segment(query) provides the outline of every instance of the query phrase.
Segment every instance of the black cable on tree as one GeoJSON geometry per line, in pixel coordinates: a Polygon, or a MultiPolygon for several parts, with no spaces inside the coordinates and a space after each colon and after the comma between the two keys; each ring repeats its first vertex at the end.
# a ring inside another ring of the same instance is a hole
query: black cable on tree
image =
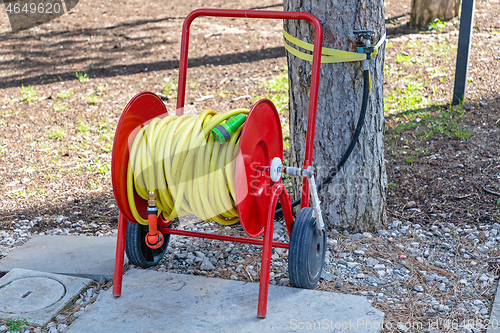
{"type": "MultiPolygon", "coordinates": [[[[321,183],[317,185],[318,192],[326,185],[332,182],[333,179],[343,167],[352,152],[357,141],[364,123],[364,121],[367,109],[369,92],[370,86],[370,74],[368,69],[364,69],[364,79],[363,98],[361,110],[355,131],[347,149],[343,155],[341,159],[336,166],[329,171],[328,175],[321,183]]],[[[301,198],[292,203],[292,207],[298,206],[301,202],[301,198]]],[[[275,215],[280,216],[282,215],[282,208],[275,210],[275,215]]]]}

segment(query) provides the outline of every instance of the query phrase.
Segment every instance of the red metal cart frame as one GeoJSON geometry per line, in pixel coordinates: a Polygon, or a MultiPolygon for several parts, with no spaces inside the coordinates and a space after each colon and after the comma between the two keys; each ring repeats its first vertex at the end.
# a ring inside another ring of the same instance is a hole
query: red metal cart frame
{"type": "MultiPolygon", "coordinates": [[[[306,169],[312,165],[317,105],[321,60],[321,51],[323,39],[323,31],[321,23],[313,14],[301,12],[264,11],[256,10],[199,9],[190,13],[185,19],[182,30],[181,50],[180,57],[176,115],[182,115],[185,99],[190,27],[194,19],[200,16],[246,18],[307,20],[314,26],[315,30],[313,59],[306,142],[306,147],[303,167],[306,169]]],[[[278,182],[272,184],[267,202],[261,205],[266,207],[263,240],[252,238],[228,236],[181,230],[169,228],[170,221],[158,221],[158,229],[163,233],[220,240],[233,242],[262,245],[262,256],[257,317],[266,317],[272,247],[289,248],[289,243],[273,242],[274,216],[278,198],[280,199],[289,236],[293,226],[293,219],[291,207],[291,196],[287,193],[284,185],[278,182]]],[[[114,296],[121,296],[127,221],[136,222],[130,215],[130,211],[114,190],[120,212],[119,217],[113,291],[114,296]]],[[[113,189],[120,180],[115,176],[123,171],[123,165],[120,155],[126,155],[125,161],[128,157],[128,145],[127,138],[116,135],[112,155],[112,171],[113,189]]],[[[304,176],[301,197],[302,207],[308,207],[310,191],[308,181],[304,176]]],[[[155,110],[139,116],[141,122],[145,122],[156,116],[155,110]]],[[[144,93],[133,98],[146,98],[148,102],[157,103],[153,94],[144,93]]],[[[126,109],[119,122],[117,130],[127,125],[126,109]]]]}

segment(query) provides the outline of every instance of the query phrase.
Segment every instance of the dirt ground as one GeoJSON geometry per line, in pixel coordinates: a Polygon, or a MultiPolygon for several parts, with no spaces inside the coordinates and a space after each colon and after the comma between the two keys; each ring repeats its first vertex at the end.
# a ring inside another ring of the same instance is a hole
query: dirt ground
{"type": "MultiPolygon", "coordinates": [[[[69,222],[78,222],[84,215],[89,227],[74,232],[93,234],[97,231],[116,228],[118,212],[113,197],[110,176],[110,162],[114,131],[123,108],[134,95],[142,91],[162,92],[168,110],[175,110],[175,93],[182,21],[190,11],[202,7],[282,10],[282,4],[268,0],[241,1],[189,1],[173,5],[155,1],[145,2],[136,0],[96,1],[82,0],[71,13],[49,23],[26,31],[11,34],[5,11],[0,10],[0,197],[0,230],[14,230],[18,220],[40,217],[30,231],[36,233],[59,227],[57,216],[67,216],[69,222]]],[[[384,85],[386,100],[386,154],[388,181],[387,213],[390,220],[396,219],[423,224],[435,224],[445,221],[460,225],[471,225],[500,222],[500,68],[500,4],[498,0],[477,0],[466,101],[460,109],[450,108],[458,35],[458,19],[430,31],[419,31],[406,25],[409,19],[410,1],[389,0],[384,3],[388,36],[384,85]]],[[[187,104],[199,111],[208,108],[224,111],[238,107],[248,107],[266,92],[264,81],[283,72],[287,60],[281,38],[282,22],[203,18],[195,21],[192,32],[188,78],[187,104]]]]}
{"type": "MultiPolygon", "coordinates": [[[[109,165],[113,133],[122,110],[130,98],[140,91],[165,92],[167,109],[174,110],[181,26],[184,17],[193,9],[205,6],[229,8],[281,9],[280,4],[267,1],[245,2],[188,3],[165,8],[155,2],[119,1],[97,6],[82,0],[71,13],[47,24],[15,34],[8,32],[8,19],[0,20],[0,64],[1,133],[0,138],[2,205],[0,212],[2,226],[8,229],[15,218],[64,215],[77,211],[111,228],[117,220],[111,190],[109,165]],[[77,79],[76,72],[88,75],[88,81],[77,79]]],[[[387,113],[387,169],[389,182],[388,213],[397,218],[406,218],[425,223],[436,223],[435,215],[465,223],[498,219],[498,197],[485,191],[500,192],[498,154],[499,143],[498,82],[500,78],[498,40],[499,4],[494,1],[479,1],[477,5],[467,98],[464,108],[465,116],[459,120],[475,133],[468,142],[443,134],[424,141],[414,135],[418,129],[394,129],[396,123],[408,121],[399,111],[391,110],[387,113]],[[453,173],[454,180],[439,181],[441,173],[453,173]],[[404,162],[414,150],[419,157],[411,164],[404,162]],[[404,210],[408,202],[415,202],[417,210],[404,210]]],[[[237,107],[250,107],[255,99],[266,94],[262,81],[283,70],[285,64],[284,51],[280,38],[281,22],[204,18],[195,21],[192,31],[187,103],[199,110],[209,107],[222,111],[237,107]]],[[[403,4],[386,1],[386,13],[389,38],[387,42],[385,96],[406,86],[403,76],[425,85],[424,91],[418,91],[425,99],[447,108],[451,99],[455,62],[455,49],[450,48],[448,57],[435,57],[428,67],[416,61],[392,74],[391,70],[401,52],[418,58],[424,47],[406,48],[407,40],[437,38],[453,46],[457,39],[458,26],[457,19],[442,32],[416,30],[407,26],[410,2],[403,4]],[[443,70],[437,74],[432,72],[436,67],[443,70]]],[[[55,227],[48,219],[39,222],[34,231],[55,227]]]]}

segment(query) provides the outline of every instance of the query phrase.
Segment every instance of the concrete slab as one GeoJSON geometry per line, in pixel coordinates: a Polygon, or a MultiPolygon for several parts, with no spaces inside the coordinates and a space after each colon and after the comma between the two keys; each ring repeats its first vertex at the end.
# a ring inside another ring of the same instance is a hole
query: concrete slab
{"type": "Polygon", "coordinates": [[[79,318],[68,328],[67,333],[91,332],[95,333],[112,331],[124,333],[149,332],[287,332],[295,331],[352,332],[379,332],[383,322],[384,314],[370,305],[366,298],[358,296],[270,285],[267,317],[263,319],[256,318],[258,294],[258,284],[188,275],[184,275],[146,270],[131,269],[124,277],[122,297],[115,298],[110,289],[79,318]]]}
{"type": "Polygon", "coordinates": [[[500,281],[498,286],[497,284],[497,288],[495,297],[490,316],[489,320],[489,324],[487,329],[487,333],[500,333],[500,281]]]}
{"type": "Polygon", "coordinates": [[[28,323],[44,326],[75,297],[93,281],[88,279],[29,270],[15,268],[0,279],[0,319],[11,319],[22,318],[27,319],[28,323]]]}
{"type": "Polygon", "coordinates": [[[71,236],[59,236],[48,235],[44,236],[35,236],[23,245],[10,253],[0,260],[0,271],[8,271],[14,268],[21,268],[58,274],[63,274],[89,278],[98,280],[102,277],[108,279],[112,279],[114,270],[114,263],[116,244],[116,237],[71,236]]]}

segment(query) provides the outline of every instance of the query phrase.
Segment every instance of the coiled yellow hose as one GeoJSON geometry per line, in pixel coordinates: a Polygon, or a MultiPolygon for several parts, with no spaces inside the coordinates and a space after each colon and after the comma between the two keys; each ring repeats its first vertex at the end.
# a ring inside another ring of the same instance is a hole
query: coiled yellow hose
{"type": "Polygon", "coordinates": [[[249,114],[249,109],[237,109],[222,113],[217,113],[213,110],[207,109],[198,116],[167,116],[163,118],[155,118],[138,132],[131,147],[127,173],[127,196],[130,209],[137,222],[147,225],[149,221],[141,217],[137,210],[134,199],[134,191],[142,198],[147,200],[149,191],[156,191],[158,211],[167,220],[171,220],[178,216],[193,214],[204,220],[211,220],[227,226],[238,221],[235,193],[235,163],[242,126],[234,132],[229,141],[223,144],[217,143],[211,133],[213,127],[238,114],[249,114]]]}

